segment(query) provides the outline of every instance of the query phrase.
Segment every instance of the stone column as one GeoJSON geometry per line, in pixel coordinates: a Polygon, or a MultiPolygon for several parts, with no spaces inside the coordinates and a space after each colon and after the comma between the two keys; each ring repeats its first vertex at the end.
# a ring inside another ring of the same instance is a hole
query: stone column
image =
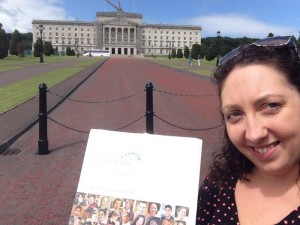
{"type": "Polygon", "coordinates": [[[127,33],[128,33],[127,44],[131,43],[130,42],[130,29],[132,28],[128,28],[127,33]]]}
{"type": "Polygon", "coordinates": [[[111,42],[111,27],[108,27],[109,36],[108,40],[108,44],[112,43],[111,42]]]}
{"type": "MultiPolygon", "coordinates": [[[[97,22],[95,22],[95,35],[94,48],[101,49],[102,49],[103,43],[103,25],[101,23],[97,22]]],[[[92,40],[92,37],[91,38],[92,40]]]]}
{"type": "Polygon", "coordinates": [[[137,54],[143,53],[142,52],[142,30],[140,26],[138,25],[137,24],[136,31],[136,46],[137,54]]]}

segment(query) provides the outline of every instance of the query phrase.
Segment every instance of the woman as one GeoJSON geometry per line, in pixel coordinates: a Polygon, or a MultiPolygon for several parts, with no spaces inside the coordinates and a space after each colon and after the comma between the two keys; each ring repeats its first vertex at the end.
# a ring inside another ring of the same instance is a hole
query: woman
{"type": "Polygon", "coordinates": [[[185,221],[187,214],[187,208],[183,207],[179,207],[176,212],[176,216],[175,220],[185,221]]]}
{"type": "Polygon", "coordinates": [[[145,221],[145,216],[143,215],[138,215],[135,219],[133,223],[131,224],[134,225],[144,225],[145,221]]]}
{"type": "Polygon", "coordinates": [[[221,110],[225,125],[225,143],[221,152],[216,157],[212,165],[210,173],[200,188],[199,193],[197,224],[239,224],[243,225],[286,224],[300,224],[300,186],[299,173],[300,151],[300,62],[295,41],[292,37],[274,37],[261,40],[247,46],[243,46],[226,55],[221,61],[214,75],[218,85],[221,110]]]}
{"type": "Polygon", "coordinates": [[[134,217],[134,213],[132,212],[133,210],[133,203],[134,201],[130,199],[126,199],[124,205],[121,215],[126,214],[124,213],[128,213],[130,217],[131,221],[132,221],[134,217]]]}
{"type": "Polygon", "coordinates": [[[100,207],[98,208],[103,209],[107,209],[105,210],[109,209],[109,203],[110,205],[109,198],[105,196],[103,198],[102,196],[100,203],[100,207]]]}
{"type": "Polygon", "coordinates": [[[150,204],[149,202],[148,210],[148,214],[146,218],[146,222],[147,224],[150,220],[151,219],[154,217],[156,217],[158,212],[159,212],[160,208],[160,204],[159,203],[151,202],[150,204]]]}

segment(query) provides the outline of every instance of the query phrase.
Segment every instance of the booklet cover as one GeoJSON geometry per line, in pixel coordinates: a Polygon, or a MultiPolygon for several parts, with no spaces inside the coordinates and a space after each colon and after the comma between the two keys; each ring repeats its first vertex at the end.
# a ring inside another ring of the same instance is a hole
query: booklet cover
{"type": "Polygon", "coordinates": [[[69,221],[69,225],[73,224],[84,225],[164,225],[194,225],[196,221],[197,197],[199,184],[202,143],[201,139],[193,138],[119,132],[92,129],[90,132],[77,190],[69,221]]]}

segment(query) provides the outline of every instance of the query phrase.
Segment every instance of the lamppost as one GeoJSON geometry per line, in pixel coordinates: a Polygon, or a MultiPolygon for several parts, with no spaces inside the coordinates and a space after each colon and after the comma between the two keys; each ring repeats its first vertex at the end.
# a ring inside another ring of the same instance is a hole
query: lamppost
{"type": "Polygon", "coordinates": [[[41,46],[40,59],[40,63],[44,63],[43,56],[43,47],[44,49],[43,45],[43,41],[42,37],[43,31],[45,28],[41,23],[39,26],[39,28],[41,39],[41,46]]]}
{"type": "Polygon", "coordinates": [[[220,31],[217,31],[217,59],[216,66],[220,65],[219,64],[220,54],[220,31]]]}

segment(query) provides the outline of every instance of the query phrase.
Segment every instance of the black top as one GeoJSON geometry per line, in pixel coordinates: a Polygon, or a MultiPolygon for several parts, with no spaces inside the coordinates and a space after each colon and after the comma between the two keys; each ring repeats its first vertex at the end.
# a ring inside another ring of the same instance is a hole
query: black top
{"type": "MultiPolygon", "coordinates": [[[[216,182],[207,177],[204,181],[199,190],[198,204],[197,215],[197,225],[232,225],[234,224],[239,225],[237,210],[234,193],[235,191],[235,187],[237,182],[237,178],[231,177],[227,179],[223,187],[221,188],[217,186],[216,182]]],[[[276,225],[296,224],[300,224],[300,205],[299,207],[290,213],[290,214],[276,225]]]]}

